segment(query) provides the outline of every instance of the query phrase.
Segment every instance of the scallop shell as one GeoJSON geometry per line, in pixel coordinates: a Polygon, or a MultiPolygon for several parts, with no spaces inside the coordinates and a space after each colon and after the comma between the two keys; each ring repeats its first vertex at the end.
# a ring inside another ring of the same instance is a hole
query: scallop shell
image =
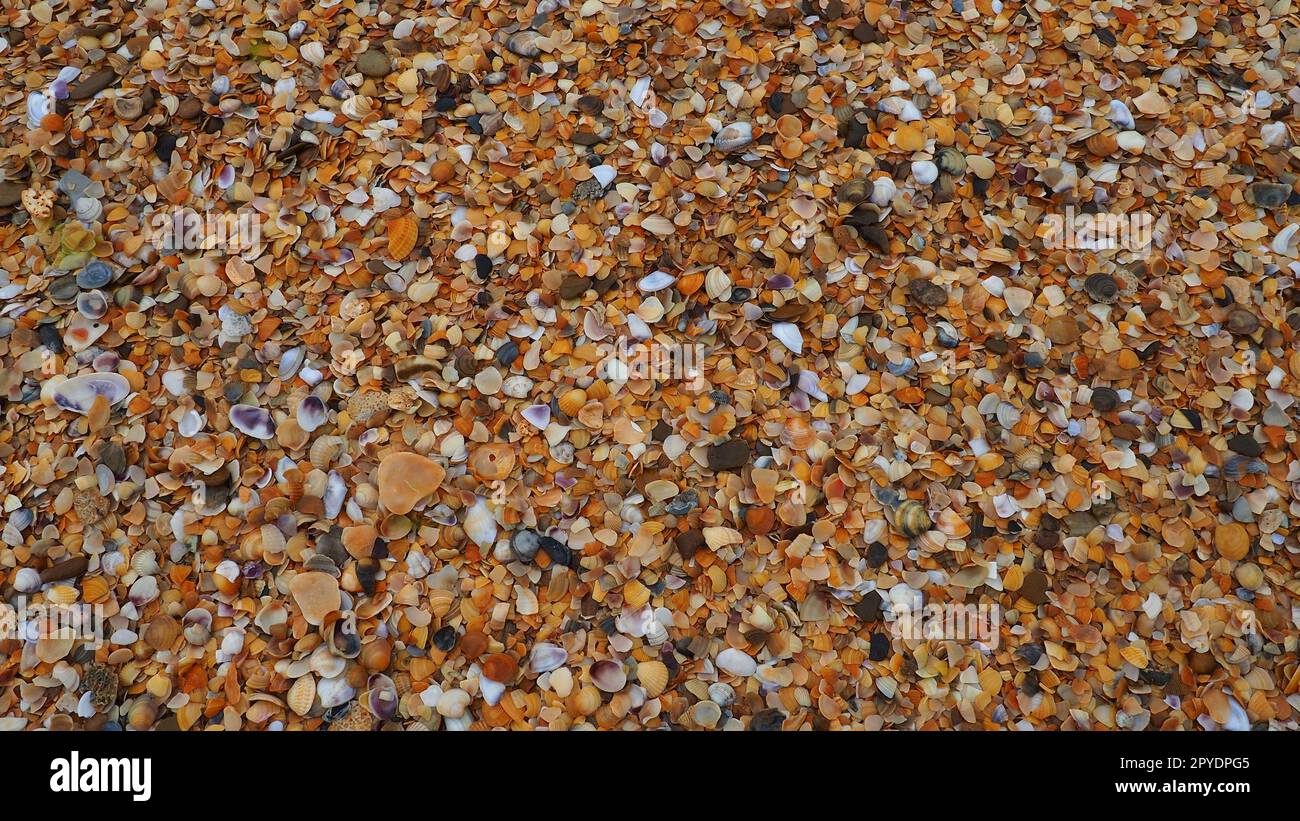
{"type": "Polygon", "coordinates": [[[588,401],[588,393],[584,390],[575,388],[565,392],[556,400],[560,410],[567,416],[571,417],[575,416],[588,401]]]}
{"type": "Polygon", "coordinates": [[[908,500],[901,503],[895,513],[895,525],[899,532],[908,537],[918,536],[930,529],[932,522],[928,512],[922,503],[914,500],[908,500]]]}
{"type": "Polygon", "coordinates": [[[469,459],[469,467],[476,477],[483,481],[489,482],[502,480],[509,476],[515,463],[515,455],[514,450],[510,445],[502,444],[488,444],[478,447],[471,455],[469,459]]]}
{"type": "Polygon", "coordinates": [[[437,618],[441,618],[447,615],[455,602],[455,597],[453,593],[449,591],[440,589],[433,589],[428,594],[428,600],[431,611],[437,618]]]}
{"type": "Polygon", "coordinates": [[[1089,152],[1098,157],[1106,157],[1112,155],[1118,148],[1118,140],[1114,133],[1110,132],[1105,132],[1091,136],[1085,141],[1085,145],[1089,152]]]}
{"type": "Polygon", "coordinates": [[[144,576],[150,576],[158,573],[160,569],[156,553],[151,549],[136,552],[131,556],[130,563],[131,567],[138,574],[144,576]]]}
{"type": "Polygon", "coordinates": [[[91,603],[102,603],[106,601],[109,595],[111,588],[110,583],[102,576],[93,576],[83,580],[82,585],[82,596],[85,601],[91,603]]]}
{"type": "Polygon", "coordinates": [[[290,688],[286,696],[286,702],[291,710],[300,717],[304,717],[310,712],[316,697],[316,685],[315,678],[309,674],[298,678],[290,688]]]}
{"type": "Polygon", "coordinates": [[[646,691],[646,695],[650,698],[656,698],[663,693],[667,685],[669,676],[668,669],[662,661],[651,660],[640,663],[636,668],[637,680],[646,691]]]}
{"type": "Polygon", "coordinates": [[[792,449],[798,451],[804,451],[811,447],[817,440],[817,433],[806,420],[793,416],[782,430],[780,436],[781,442],[792,449]]]}
{"type": "Polygon", "coordinates": [[[309,460],[312,466],[322,471],[328,471],[335,460],[339,458],[346,449],[346,441],[339,436],[323,436],[314,441],[309,451],[309,460]]]}
{"type": "Polygon", "coordinates": [[[407,216],[390,219],[386,225],[388,252],[390,259],[401,261],[406,258],[414,248],[418,235],[418,225],[413,217],[407,216]]]}
{"type": "Polygon", "coordinates": [[[80,594],[76,588],[66,585],[57,585],[52,587],[45,592],[45,599],[53,604],[66,605],[74,603],[78,598],[80,594]]]}
{"type": "Polygon", "coordinates": [[[52,391],[53,402],[60,408],[82,414],[88,414],[96,398],[102,396],[106,398],[110,406],[124,400],[130,394],[130,384],[124,376],[116,373],[94,373],[73,377],[57,384],[52,391]]]}

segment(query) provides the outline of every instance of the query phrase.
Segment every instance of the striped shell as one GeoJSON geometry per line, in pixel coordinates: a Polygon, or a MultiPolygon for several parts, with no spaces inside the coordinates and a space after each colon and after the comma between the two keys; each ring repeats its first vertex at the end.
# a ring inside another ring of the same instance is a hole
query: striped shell
{"type": "Polygon", "coordinates": [[[1118,148],[1118,139],[1113,133],[1108,132],[1096,134],[1090,137],[1084,142],[1089,152],[1098,157],[1107,157],[1114,153],[1118,148]]]}
{"type": "Polygon", "coordinates": [[[387,239],[389,256],[394,260],[401,260],[407,257],[414,248],[418,235],[418,226],[415,220],[409,216],[404,216],[387,221],[387,239]]]}
{"type": "Polygon", "coordinates": [[[471,455],[469,461],[469,467],[476,477],[484,481],[496,481],[501,480],[509,476],[515,462],[515,449],[503,443],[481,445],[471,455]]]}
{"type": "Polygon", "coordinates": [[[131,557],[130,562],[131,567],[140,575],[153,575],[159,572],[159,566],[156,553],[152,550],[145,550],[134,553],[131,557]]]}
{"type": "Polygon", "coordinates": [[[82,595],[85,601],[92,603],[101,603],[107,600],[111,589],[110,583],[102,576],[93,576],[83,580],[82,585],[82,595]]]}
{"type": "Polygon", "coordinates": [[[298,678],[290,688],[286,696],[286,701],[290,709],[299,716],[305,717],[311,711],[316,695],[316,683],[314,677],[309,674],[298,678]]]}
{"type": "Polygon", "coordinates": [[[572,417],[576,415],[586,403],[588,398],[587,392],[581,389],[576,388],[565,392],[559,398],[557,402],[560,410],[566,415],[572,417]]]}
{"type": "Polygon", "coordinates": [[[323,471],[328,471],[333,462],[341,456],[346,449],[346,442],[342,437],[334,436],[323,436],[318,438],[313,442],[309,451],[309,459],[314,468],[323,471]]]}
{"type": "Polygon", "coordinates": [[[80,594],[76,588],[66,585],[57,585],[45,591],[45,596],[46,600],[52,603],[62,605],[71,604],[77,600],[80,594]]]}
{"type": "Polygon", "coordinates": [[[895,525],[899,532],[908,537],[915,537],[929,530],[932,522],[928,512],[923,504],[914,500],[907,500],[902,503],[895,512],[895,525]]]}
{"type": "Polygon", "coordinates": [[[662,661],[651,660],[640,663],[636,668],[637,680],[645,690],[648,698],[655,698],[664,692],[667,685],[669,676],[667,667],[662,661]]]}
{"type": "Polygon", "coordinates": [[[449,591],[438,589],[434,589],[429,592],[428,597],[430,607],[433,613],[436,617],[441,618],[447,614],[451,609],[455,601],[455,595],[449,591]]]}
{"type": "Polygon", "coordinates": [[[792,449],[798,451],[807,450],[817,439],[816,431],[804,420],[796,417],[791,419],[782,430],[780,436],[781,442],[792,449]]]}

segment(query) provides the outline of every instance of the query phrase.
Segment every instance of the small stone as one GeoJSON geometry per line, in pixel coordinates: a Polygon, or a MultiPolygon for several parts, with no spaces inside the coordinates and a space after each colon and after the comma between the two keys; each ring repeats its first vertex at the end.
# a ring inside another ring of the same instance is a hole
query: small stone
{"type": "Polygon", "coordinates": [[[68,99],[75,101],[86,100],[113,84],[117,79],[118,75],[114,69],[105,67],[83,76],[81,80],[68,89],[68,99]]]}
{"type": "Polygon", "coordinates": [[[1229,449],[1237,453],[1250,457],[1260,457],[1263,453],[1263,447],[1251,434],[1239,434],[1228,439],[1227,444],[1229,449]]]}
{"type": "Polygon", "coordinates": [[[751,452],[748,443],[741,439],[731,439],[726,442],[710,447],[707,452],[707,462],[709,469],[715,472],[732,471],[737,470],[749,462],[751,458],[751,452]]]}
{"type": "Polygon", "coordinates": [[[854,605],[853,610],[858,619],[864,622],[874,622],[880,620],[883,604],[883,599],[877,591],[869,591],[854,605]]]}
{"type": "Polygon", "coordinates": [[[1040,570],[1035,569],[1025,574],[1020,590],[1018,591],[1019,595],[1034,605],[1041,605],[1047,602],[1046,592],[1049,588],[1049,578],[1040,570]]]}
{"type": "Polygon", "coordinates": [[[1286,204],[1292,193],[1292,187],[1278,183],[1266,182],[1255,182],[1247,187],[1245,197],[1247,202],[1257,207],[1271,210],[1279,208],[1286,204]]]}
{"type": "Polygon", "coordinates": [[[361,54],[356,61],[357,70],[366,77],[375,78],[385,77],[392,72],[392,64],[386,53],[379,47],[373,46],[361,54]]]}

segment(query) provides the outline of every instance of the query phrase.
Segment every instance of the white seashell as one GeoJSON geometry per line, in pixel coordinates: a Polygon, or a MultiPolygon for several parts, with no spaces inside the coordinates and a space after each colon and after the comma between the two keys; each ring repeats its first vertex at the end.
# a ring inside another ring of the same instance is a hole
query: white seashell
{"type": "Polygon", "coordinates": [[[436,709],[439,715],[449,718],[458,718],[464,715],[466,709],[470,703],[471,697],[467,692],[459,688],[452,688],[442,693],[437,702],[436,709]]]}
{"type": "Polygon", "coordinates": [[[280,358],[278,377],[282,382],[286,382],[296,374],[305,360],[306,350],[305,346],[297,346],[285,351],[280,358]]]}
{"type": "Polygon", "coordinates": [[[1277,254],[1287,256],[1295,256],[1295,250],[1292,248],[1295,243],[1297,230],[1300,230],[1300,223],[1293,222],[1289,224],[1277,233],[1270,246],[1272,251],[1277,254]]]}
{"type": "Polygon", "coordinates": [[[13,578],[13,585],[15,590],[19,592],[26,593],[34,592],[40,589],[41,583],[39,572],[31,568],[19,568],[13,578]]]}
{"type": "Polygon", "coordinates": [[[36,129],[40,127],[41,120],[50,113],[51,107],[50,99],[42,92],[31,92],[27,99],[27,120],[29,129],[36,129]]]}
{"type": "Polygon", "coordinates": [[[494,681],[482,675],[479,679],[479,690],[485,701],[490,706],[495,706],[504,694],[506,689],[505,685],[494,681]]]}
{"type": "Polygon", "coordinates": [[[604,188],[609,186],[615,178],[617,173],[615,169],[611,166],[602,164],[598,166],[591,168],[592,175],[600,184],[604,188]]]}
{"type": "Polygon", "coordinates": [[[638,289],[645,293],[652,293],[661,290],[670,286],[676,281],[676,277],[664,271],[657,270],[642,278],[638,283],[638,289]]]}
{"type": "Polygon", "coordinates": [[[1146,143],[1146,137],[1139,132],[1133,131],[1122,131],[1116,137],[1117,145],[1121,148],[1131,153],[1140,153],[1144,150],[1146,143]]]}
{"type": "Polygon", "coordinates": [[[112,406],[125,399],[130,394],[130,384],[126,378],[116,373],[94,373],[74,377],[61,382],[52,388],[52,400],[61,408],[83,414],[88,413],[96,397],[104,396],[112,406]]]}
{"type": "Polygon", "coordinates": [[[299,402],[295,414],[297,422],[304,432],[312,433],[326,421],[328,415],[325,403],[317,395],[309,395],[299,402]]]}
{"type": "Polygon", "coordinates": [[[544,430],[549,423],[551,416],[551,410],[550,405],[540,404],[529,406],[522,411],[522,414],[527,421],[539,430],[544,430]]]}
{"type": "Polygon", "coordinates": [[[737,122],[726,126],[719,131],[714,140],[714,145],[719,151],[730,152],[748,145],[753,139],[752,126],[747,122],[737,122]]]}
{"type": "Polygon", "coordinates": [[[336,519],[341,511],[347,495],[347,481],[336,471],[331,470],[328,475],[323,502],[326,519],[336,519]]]}
{"type": "Polygon", "coordinates": [[[383,187],[375,187],[371,192],[371,196],[372,210],[377,214],[395,207],[402,202],[400,196],[390,189],[383,187]]]}
{"type": "Polygon", "coordinates": [[[1128,107],[1121,100],[1112,100],[1109,107],[1110,111],[1109,118],[1117,127],[1126,130],[1131,130],[1135,128],[1135,121],[1128,107]]]}
{"type": "Polygon", "coordinates": [[[269,412],[252,405],[236,404],[230,408],[229,417],[230,424],[241,432],[258,439],[267,440],[273,438],[276,433],[276,427],[273,419],[269,412]]]}
{"type": "Polygon", "coordinates": [[[564,648],[551,643],[540,642],[533,647],[530,653],[529,664],[533,672],[540,674],[558,669],[567,661],[568,653],[564,648]]]}
{"type": "Polygon", "coordinates": [[[189,409],[182,416],[178,423],[178,431],[182,436],[189,437],[195,437],[202,429],[205,421],[203,416],[193,409],[189,409]]]}
{"type": "Polygon", "coordinates": [[[299,47],[300,56],[309,63],[315,66],[319,66],[323,65],[325,58],[325,51],[322,43],[318,41],[310,41],[303,44],[299,47]]]}
{"type": "Polygon", "coordinates": [[[356,691],[343,676],[322,679],[317,686],[317,696],[322,707],[326,709],[346,703],[356,695],[356,691]]]}
{"type": "Polygon", "coordinates": [[[1269,147],[1281,147],[1286,145],[1289,141],[1289,133],[1285,123],[1281,122],[1270,122],[1260,127],[1260,137],[1262,142],[1269,147]]]}
{"type": "Polygon", "coordinates": [[[938,168],[933,162],[927,161],[916,161],[911,164],[911,168],[914,179],[920,184],[924,185],[928,185],[934,182],[938,176],[938,168]]]}
{"type": "Polygon", "coordinates": [[[81,221],[87,223],[95,222],[103,214],[103,207],[101,202],[97,199],[90,197],[82,197],[75,201],[73,208],[76,217],[81,221]]]}
{"type": "Polygon", "coordinates": [[[467,536],[481,548],[489,548],[496,539],[497,529],[497,523],[492,513],[482,498],[476,498],[475,502],[466,513],[462,524],[467,536]]]}
{"type": "Polygon", "coordinates": [[[873,190],[870,199],[873,204],[882,208],[888,206],[892,201],[897,191],[896,185],[891,177],[887,176],[873,179],[873,190]]]}
{"type": "Polygon", "coordinates": [[[736,648],[726,648],[717,655],[716,664],[718,668],[732,675],[746,677],[754,674],[757,670],[757,664],[753,658],[746,653],[736,648]]]}
{"type": "Polygon", "coordinates": [[[340,111],[348,118],[354,120],[360,120],[365,118],[370,112],[370,103],[369,99],[361,95],[356,95],[343,101],[340,107],[340,111]]]}
{"type": "Polygon", "coordinates": [[[793,353],[798,354],[802,353],[802,333],[796,324],[785,322],[773,323],[772,330],[772,335],[793,353]]]}

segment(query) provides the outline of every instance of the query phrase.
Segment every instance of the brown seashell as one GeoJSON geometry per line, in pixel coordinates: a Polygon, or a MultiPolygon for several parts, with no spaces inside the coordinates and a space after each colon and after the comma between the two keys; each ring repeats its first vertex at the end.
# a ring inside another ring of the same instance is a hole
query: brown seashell
{"type": "Polygon", "coordinates": [[[300,450],[306,447],[311,435],[301,427],[295,418],[287,418],[278,425],[276,434],[279,445],[287,450],[294,451],[300,450]]]}
{"type": "Polygon", "coordinates": [[[290,709],[299,716],[305,717],[310,711],[315,700],[316,692],[316,683],[313,675],[307,674],[296,680],[287,693],[286,701],[290,709]]]}
{"type": "Polygon", "coordinates": [[[386,638],[380,638],[369,642],[363,645],[360,657],[360,662],[365,669],[372,673],[381,672],[387,669],[392,659],[392,642],[386,638]]]}
{"type": "Polygon", "coordinates": [[[57,585],[45,591],[45,597],[48,602],[59,605],[68,605],[74,603],[78,598],[80,594],[77,589],[68,585],[57,585]]]}
{"type": "Polygon", "coordinates": [[[378,473],[378,485],[381,504],[391,513],[407,514],[423,499],[429,496],[439,488],[446,476],[446,471],[440,464],[428,458],[412,452],[395,452],[387,455],[381,463],[378,473]]]}
{"type": "Polygon", "coordinates": [[[1089,152],[1098,157],[1108,157],[1118,150],[1118,141],[1116,135],[1111,132],[1105,132],[1091,136],[1085,141],[1085,145],[1089,152]]]}
{"type": "Polygon", "coordinates": [[[379,527],[379,534],[386,540],[401,540],[411,533],[413,526],[411,519],[404,515],[392,514],[384,518],[379,527]]]}
{"type": "Polygon", "coordinates": [[[655,698],[664,692],[667,685],[669,676],[667,667],[663,662],[656,660],[640,662],[636,669],[637,680],[646,691],[648,697],[655,698]]]}
{"type": "Polygon", "coordinates": [[[928,512],[923,504],[914,500],[905,500],[894,513],[895,526],[904,536],[913,537],[918,536],[930,529],[932,522],[928,512]]]}
{"type": "Polygon", "coordinates": [[[515,464],[515,455],[514,450],[511,446],[504,444],[487,444],[478,447],[471,455],[469,459],[469,467],[476,477],[485,482],[502,480],[509,476],[515,464]]]}
{"type": "Polygon", "coordinates": [[[482,666],[483,675],[493,681],[504,684],[512,682],[518,672],[518,663],[513,657],[505,653],[497,653],[489,656],[483,661],[482,666]]]}
{"type": "Polygon", "coordinates": [[[294,469],[290,469],[284,473],[285,478],[281,486],[284,490],[286,498],[296,507],[299,502],[302,498],[305,492],[304,480],[301,471],[294,469]]]}
{"type": "Polygon", "coordinates": [[[165,614],[160,614],[149,624],[144,633],[144,640],[156,651],[165,651],[169,650],[179,635],[181,627],[175,619],[165,614]]]}
{"type": "Polygon", "coordinates": [[[587,392],[581,389],[574,389],[564,392],[557,401],[558,406],[561,412],[568,416],[573,417],[578,413],[588,400],[587,392]]]}
{"type": "Polygon", "coordinates": [[[373,525],[365,524],[343,528],[342,540],[344,547],[352,557],[358,559],[369,558],[372,554],[374,544],[379,535],[377,529],[373,525]]]}

